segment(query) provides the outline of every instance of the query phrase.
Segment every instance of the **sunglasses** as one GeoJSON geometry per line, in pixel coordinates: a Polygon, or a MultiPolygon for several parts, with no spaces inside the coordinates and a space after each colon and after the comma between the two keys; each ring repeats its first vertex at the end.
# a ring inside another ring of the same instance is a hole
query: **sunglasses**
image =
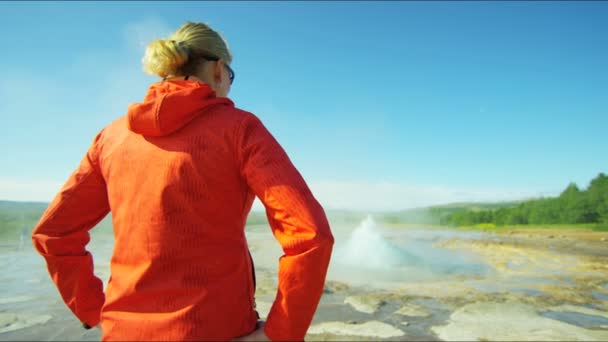
{"type": "MultiPolygon", "coordinates": [[[[230,84],[232,85],[233,82],[235,77],[235,73],[234,71],[228,64],[224,63],[224,65],[229,73],[230,84]]],[[[198,56],[206,60],[211,61],[216,61],[220,60],[220,58],[215,56],[204,54],[198,54],[198,56]]]]}

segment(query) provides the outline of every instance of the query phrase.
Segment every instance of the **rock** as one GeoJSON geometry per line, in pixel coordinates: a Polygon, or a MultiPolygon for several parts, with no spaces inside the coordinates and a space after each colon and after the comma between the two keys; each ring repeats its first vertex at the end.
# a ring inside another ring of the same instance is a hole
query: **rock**
{"type": "Polygon", "coordinates": [[[479,302],[466,305],[453,312],[447,325],[430,328],[441,340],[464,340],[468,341],[487,340],[512,340],[516,341],[533,340],[571,340],[600,341],[608,339],[608,331],[592,330],[540,316],[532,306],[515,301],[508,301],[503,303],[491,302],[479,302]]]}
{"type": "Polygon", "coordinates": [[[470,295],[474,293],[474,289],[463,283],[456,283],[448,281],[440,281],[442,282],[428,283],[414,283],[401,285],[400,293],[407,296],[416,297],[426,297],[443,299],[454,298],[459,298],[470,295]]]}
{"type": "Polygon", "coordinates": [[[18,320],[18,315],[14,314],[6,313],[0,313],[0,327],[4,327],[3,328],[17,322],[18,320]]]}
{"type": "Polygon", "coordinates": [[[608,238],[604,237],[600,239],[602,240],[600,241],[604,242],[608,241],[608,238]]]}
{"type": "Polygon", "coordinates": [[[404,326],[408,326],[409,324],[409,322],[405,321],[404,321],[400,323],[404,326]]]}
{"type": "Polygon", "coordinates": [[[363,295],[359,296],[350,296],[345,298],[344,303],[349,304],[356,310],[365,313],[372,314],[376,312],[380,307],[386,303],[385,301],[377,296],[371,295],[363,295]]]}
{"type": "Polygon", "coordinates": [[[339,292],[342,292],[350,289],[350,288],[347,284],[335,281],[327,281],[325,284],[323,292],[327,294],[331,294],[339,292]]]}
{"type": "Polygon", "coordinates": [[[15,297],[10,297],[0,298],[0,304],[6,304],[17,303],[34,300],[36,298],[32,296],[13,296],[15,297]]]}
{"type": "Polygon", "coordinates": [[[608,319],[608,312],[606,312],[586,307],[581,306],[569,305],[559,305],[561,306],[551,307],[547,309],[548,311],[565,312],[571,312],[578,313],[586,315],[602,317],[608,319]]]}
{"type": "Polygon", "coordinates": [[[308,331],[308,334],[330,334],[344,336],[358,336],[372,338],[390,338],[404,336],[404,332],[391,325],[377,321],[369,321],[364,323],[355,325],[342,322],[326,322],[311,326],[308,331]]]}
{"type": "Polygon", "coordinates": [[[592,297],[590,292],[581,291],[571,287],[548,284],[539,286],[539,289],[543,292],[547,294],[554,300],[559,301],[555,304],[565,302],[570,303],[581,304],[585,304],[592,300],[592,297]]]}
{"type": "Polygon", "coordinates": [[[427,311],[424,307],[414,304],[406,304],[397,311],[394,313],[405,316],[418,317],[426,317],[431,315],[431,313],[427,311]]]}
{"type": "Polygon", "coordinates": [[[553,235],[549,235],[548,238],[551,239],[555,238],[555,236],[553,235]]]}

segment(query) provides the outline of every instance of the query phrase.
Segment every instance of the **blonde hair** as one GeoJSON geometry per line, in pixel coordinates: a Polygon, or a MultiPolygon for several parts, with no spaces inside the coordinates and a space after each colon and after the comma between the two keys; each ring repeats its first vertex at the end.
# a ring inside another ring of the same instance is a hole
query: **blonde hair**
{"type": "Polygon", "coordinates": [[[160,39],[152,41],[147,47],[144,57],[142,61],[145,73],[155,74],[163,78],[170,76],[182,76],[188,74],[194,74],[201,61],[205,59],[202,56],[219,58],[223,60],[228,64],[232,62],[232,57],[225,39],[217,32],[210,28],[207,24],[201,23],[186,22],[184,25],[166,39],[160,39]]]}

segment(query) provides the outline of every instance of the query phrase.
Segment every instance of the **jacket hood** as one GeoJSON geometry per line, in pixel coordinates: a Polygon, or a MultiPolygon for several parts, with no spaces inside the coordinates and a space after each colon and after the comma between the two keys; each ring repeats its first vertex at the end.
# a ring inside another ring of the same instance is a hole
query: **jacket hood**
{"type": "Polygon", "coordinates": [[[161,136],[168,135],[184,127],[192,120],[202,114],[211,107],[217,105],[226,105],[235,106],[229,98],[218,98],[215,93],[209,85],[192,80],[166,80],[151,85],[142,103],[129,104],[128,113],[128,126],[131,131],[147,136],[161,136]]]}

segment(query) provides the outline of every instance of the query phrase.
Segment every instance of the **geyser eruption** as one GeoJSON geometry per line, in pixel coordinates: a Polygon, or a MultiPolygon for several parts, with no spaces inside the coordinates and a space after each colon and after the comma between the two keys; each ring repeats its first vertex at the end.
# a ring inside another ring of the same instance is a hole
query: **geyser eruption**
{"type": "Polygon", "coordinates": [[[352,233],[344,245],[337,249],[336,254],[336,263],[360,268],[379,269],[384,269],[416,263],[420,262],[419,258],[408,253],[384,238],[378,231],[375,222],[369,214],[352,233]]]}
{"type": "Polygon", "coordinates": [[[368,216],[353,231],[349,230],[347,235],[338,238],[339,243],[336,247],[328,275],[330,279],[357,285],[384,287],[398,287],[405,282],[422,281],[445,278],[451,276],[487,273],[489,269],[486,265],[463,254],[432,246],[434,242],[454,238],[454,233],[450,231],[414,229],[395,231],[385,234],[378,228],[372,217],[368,216]]]}

